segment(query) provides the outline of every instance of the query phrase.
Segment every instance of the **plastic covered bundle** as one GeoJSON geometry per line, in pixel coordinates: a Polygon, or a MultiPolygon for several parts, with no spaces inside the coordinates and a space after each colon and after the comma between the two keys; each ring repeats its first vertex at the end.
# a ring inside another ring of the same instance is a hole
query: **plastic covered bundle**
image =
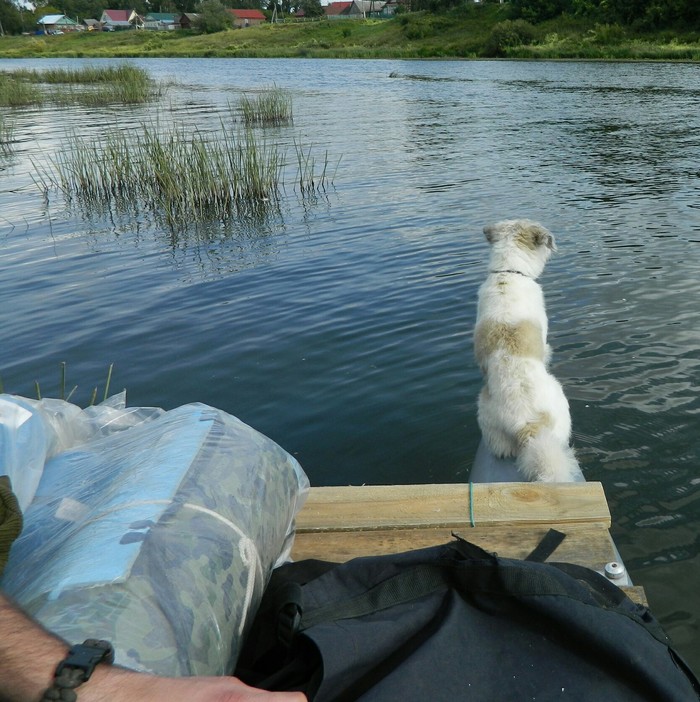
{"type": "Polygon", "coordinates": [[[126,393],[122,392],[109,398],[103,403],[83,409],[67,401],[51,398],[36,400],[0,393],[0,473],[9,476],[20,506],[24,510],[28,507],[35,493],[47,460],[60,452],[101,436],[107,436],[160,416],[164,413],[163,409],[146,407],[126,408],[126,393]]]}
{"type": "Polygon", "coordinates": [[[293,537],[293,520],[308,492],[308,481],[297,461],[276,444],[231,415],[204,405],[193,403],[165,413],[151,413],[126,429],[116,421],[116,434],[102,426],[80,445],[56,454],[46,462],[34,499],[25,512],[25,529],[13,547],[1,586],[48,629],[71,642],[93,637],[109,639],[115,646],[117,664],[168,676],[230,674],[234,668],[241,640],[275,564],[287,558],[293,537]]]}

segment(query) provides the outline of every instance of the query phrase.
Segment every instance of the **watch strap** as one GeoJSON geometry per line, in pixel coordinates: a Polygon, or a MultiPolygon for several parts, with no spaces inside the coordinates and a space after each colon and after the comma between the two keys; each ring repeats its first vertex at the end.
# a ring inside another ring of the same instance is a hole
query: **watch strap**
{"type": "Polygon", "coordinates": [[[41,702],[76,702],[77,696],[75,689],[90,678],[96,666],[103,662],[110,664],[114,661],[114,653],[112,645],[108,641],[93,639],[87,639],[83,643],[72,646],[66,658],[59,663],[54,674],[53,685],[44,692],[41,702]]]}

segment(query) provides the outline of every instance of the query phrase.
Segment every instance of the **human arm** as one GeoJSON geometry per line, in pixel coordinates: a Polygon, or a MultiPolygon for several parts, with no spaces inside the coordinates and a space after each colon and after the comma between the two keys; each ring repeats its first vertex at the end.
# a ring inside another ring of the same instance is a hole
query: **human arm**
{"type": "MultiPolygon", "coordinates": [[[[272,693],[251,688],[233,677],[209,677],[165,678],[139,673],[115,666],[99,664],[88,681],[77,688],[78,702],[188,702],[303,702],[307,699],[300,693],[272,693]]],[[[65,642],[49,633],[28,617],[0,592],[0,702],[39,702],[44,691],[52,684],[56,666],[67,655],[69,647],[65,642]]]]}

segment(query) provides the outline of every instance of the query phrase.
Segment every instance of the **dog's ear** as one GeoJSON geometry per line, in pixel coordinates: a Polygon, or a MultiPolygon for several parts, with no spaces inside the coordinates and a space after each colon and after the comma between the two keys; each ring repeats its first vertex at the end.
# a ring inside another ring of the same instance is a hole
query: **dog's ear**
{"type": "Polygon", "coordinates": [[[543,246],[553,251],[557,250],[555,241],[553,235],[544,227],[536,223],[529,223],[522,226],[519,235],[518,239],[526,245],[526,247],[533,250],[543,246]]]}
{"type": "Polygon", "coordinates": [[[487,241],[490,244],[492,244],[500,238],[500,228],[498,224],[491,224],[484,227],[483,231],[487,241]]]}

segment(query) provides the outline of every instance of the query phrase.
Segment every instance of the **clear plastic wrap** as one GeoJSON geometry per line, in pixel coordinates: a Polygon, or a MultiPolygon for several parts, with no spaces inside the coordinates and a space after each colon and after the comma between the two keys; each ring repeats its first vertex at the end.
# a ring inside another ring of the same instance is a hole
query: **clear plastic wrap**
{"type": "Polygon", "coordinates": [[[288,557],[293,537],[294,518],[308,493],[308,481],[298,462],[279,446],[231,415],[199,403],[164,412],[131,413],[136,423],[115,411],[111,428],[102,421],[89,420],[89,438],[73,448],[56,453],[46,463],[34,498],[25,513],[25,529],[13,547],[1,586],[47,628],[71,642],[95,636],[113,641],[117,664],[162,675],[218,675],[231,673],[238,655],[238,648],[274,566],[288,557]]]}
{"type": "Polygon", "coordinates": [[[61,452],[101,436],[106,436],[156,418],[164,413],[163,409],[138,407],[126,409],[126,393],[122,392],[109,398],[103,403],[83,409],[66,401],[50,398],[35,400],[7,394],[0,394],[0,474],[8,474],[22,511],[27,508],[34,496],[47,460],[61,452]]]}

